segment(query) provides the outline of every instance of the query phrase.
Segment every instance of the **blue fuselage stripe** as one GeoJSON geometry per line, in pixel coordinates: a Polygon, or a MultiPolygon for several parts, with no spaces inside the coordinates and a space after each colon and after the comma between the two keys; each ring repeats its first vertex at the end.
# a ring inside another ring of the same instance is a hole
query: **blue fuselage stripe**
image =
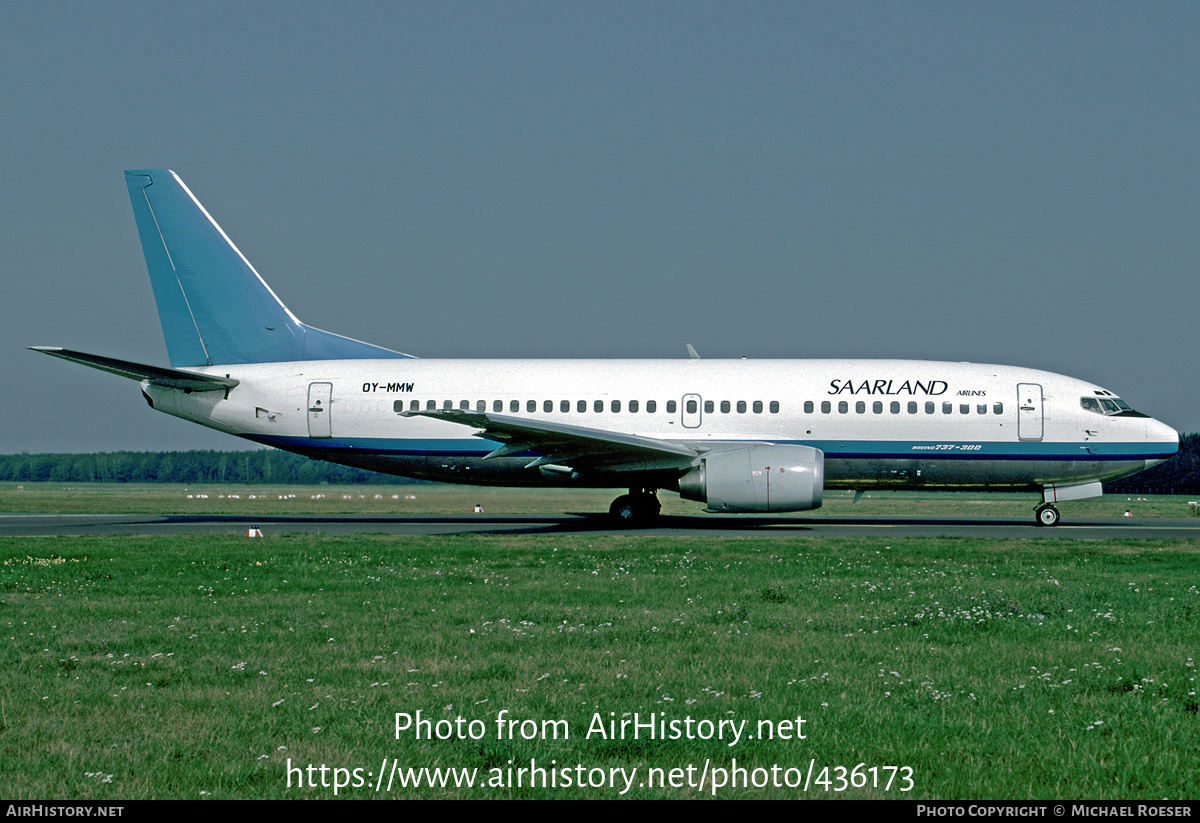
{"type": "MultiPolygon", "coordinates": [[[[790,441],[773,440],[778,445],[804,445],[819,449],[832,459],[879,460],[956,460],[1118,461],[1167,459],[1177,453],[1172,444],[1160,443],[994,442],[876,441],[824,440],[790,441]]],[[[502,444],[478,438],[467,439],[304,438],[256,435],[249,438],[263,444],[291,451],[349,452],[404,456],[429,456],[482,457],[502,444]]]]}

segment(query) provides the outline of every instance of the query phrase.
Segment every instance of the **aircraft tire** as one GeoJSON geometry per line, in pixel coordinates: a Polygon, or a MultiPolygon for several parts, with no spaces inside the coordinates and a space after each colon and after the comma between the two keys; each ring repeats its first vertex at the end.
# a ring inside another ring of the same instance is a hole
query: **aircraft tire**
{"type": "Polygon", "coordinates": [[[1037,508],[1035,515],[1037,526],[1050,527],[1058,525],[1060,519],[1060,515],[1057,509],[1052,505],[1042,505],[1037,508]]]}
{"type": "Polygon", "coordinates": [[[609,515],[617,524],[625,526],[635,526],[646,525],[656,517],[661,509],[661,505],[655,495],[645,492],[623,495],[614,500],[610,506],[609,515]]]}
{"type": "Polygon", "coordinates": [[[635,521],[637,513],[637,507],[632,495],[622,495],[613,501],[609,510],[609,514],[612,519],[620,524],[629,525],[635,521]]]}

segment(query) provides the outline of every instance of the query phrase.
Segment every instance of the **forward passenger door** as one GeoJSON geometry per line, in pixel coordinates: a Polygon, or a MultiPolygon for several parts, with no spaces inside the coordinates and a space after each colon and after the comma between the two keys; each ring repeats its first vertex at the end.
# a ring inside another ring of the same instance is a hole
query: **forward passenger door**
{"type": "Polygon", "coordinates": [[[1040,384],[1018,384],[1018,439],[1024,441],[1040,441],[1043,437],[1043,399],[1042,388],[1040,384]]]}

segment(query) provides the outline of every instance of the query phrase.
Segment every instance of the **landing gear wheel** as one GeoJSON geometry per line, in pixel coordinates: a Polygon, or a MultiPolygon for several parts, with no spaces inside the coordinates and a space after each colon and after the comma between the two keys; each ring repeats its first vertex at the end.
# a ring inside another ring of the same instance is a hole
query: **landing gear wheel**
{"type": "Polygon", "coordinates": [[[653,493],[644,491],[636,492],[632,492],[617,498],[611,505],[609,512],[610,516],[617,524],[625,526],[633,526],[646,525],[658,515],[661,509],[661,504],[653,493]]]}
{"type": "Polygon", "coordinates": [[[1051,527],[1055,526],[1059,523],[1060,515],[1057,509],[1053,505],[1045,504],[1038,507],[1035,514],[1037,526],[1051,527]]]}
{"type": "Polygon", "coordinates": [[[630,525],[637,519],[638,509],[633,495],[623,495],[619,497],[610,505],[609,514],[612,519],[623,525],[630,525]]]}

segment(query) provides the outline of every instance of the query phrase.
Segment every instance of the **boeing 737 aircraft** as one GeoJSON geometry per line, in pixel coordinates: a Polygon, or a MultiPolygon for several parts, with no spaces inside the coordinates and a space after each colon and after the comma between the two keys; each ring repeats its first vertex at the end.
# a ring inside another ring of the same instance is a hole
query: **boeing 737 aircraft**
{"type": "Polygon", "coordinates": [[[139,381],[152,408],[250,440],[327,461],[405,476],[465,484],[628,488],[609,509],[618,521],[647,522],[660,512],[657,490],[671,490],[716,512],[787,512],[817,509],[826,489],[1024,490],[1041,492],[1035,522],[1046,527],[1058,524],[1057,502],[1099,496],[1102,482],[1143,470],[1176,454],[1180,440],[1173,429],[1132,409],[1112,392],[1081,380],[1033,369],[964,363],[885,360],[424,360],[306,326],[288,310],[179,178],[168,169],[124,172],[172,366],[167,369],[52,347],[35,347],[39,351],[139,381]]]}

